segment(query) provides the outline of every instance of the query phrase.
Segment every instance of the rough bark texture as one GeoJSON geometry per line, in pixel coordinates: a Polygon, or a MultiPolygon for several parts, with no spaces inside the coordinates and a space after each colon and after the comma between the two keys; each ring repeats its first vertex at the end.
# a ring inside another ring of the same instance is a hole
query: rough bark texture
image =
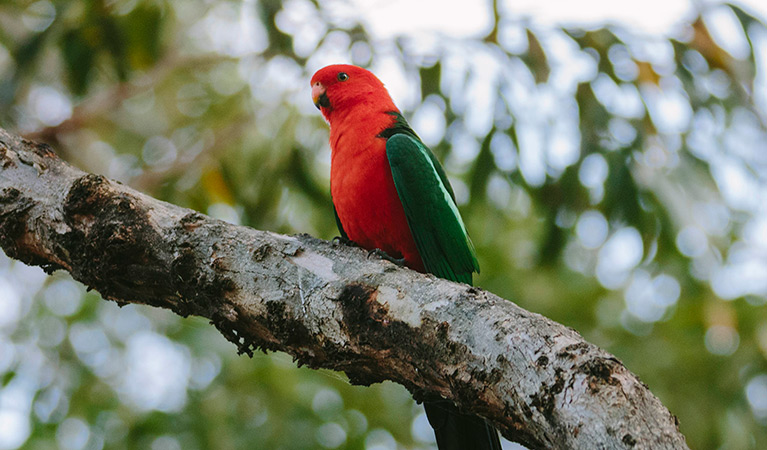
{"type": "Polygon", "coordinates": [[[610,354],[584,341],[576,331],[524,310],[488,292],[397,267],[388,262],[368,257],[365,251],[312,238],[307,235],[288,236],[232,225],[152,198],[103,177],[82,172],[59,159],[49,147],[15,137],[0,129],[0,245],[7,255],[50,272],[63,268],[84,284],[118,303],[140,303],[170,309],[180,315],[206,316],[243,353],[265,350],[288,352],[302,365],[346,372],[352,383],[366,385],[388,379],[406,386],[418,401],[439,396],[454,400],[462,409],[487,417],[506,437],[533,448],[632,449],[687,449],[676,420],[643,383],[610,354]]]}

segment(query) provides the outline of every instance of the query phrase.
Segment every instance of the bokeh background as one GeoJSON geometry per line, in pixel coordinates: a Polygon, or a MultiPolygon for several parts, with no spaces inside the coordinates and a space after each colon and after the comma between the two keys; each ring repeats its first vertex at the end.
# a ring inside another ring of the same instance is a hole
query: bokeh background
{"type": "MultiPolygon", "coordinates": [[[[0,3],[0,127],[52,145],[63,158],[82,169],[111,177],[156,197],[239,224],[284,233],[306,232],[328,239],[336,235],[328,186],[330,154],[327,127],[310,101],[308,81],[313,71],[329,63],[350,62],[375,70],[426,143],[443,160],[483,267],[476,284],[578,330],[585,338],[615,354],[676,414],[692,449],[767,449],[767,32],[758,0],[749,5],[678,1],[614,2],[424,2],[344,0],[195,0],[22,0],[0,3]]],[[[266,449],[339,448],[379,450],[433,448],[433,438],[421,409],[402,387],[388,382],[368,388],[348,386],[343,374],[297,368],[285,354],[242,356],[202,318],[182,319],[166,311],[107,303],[62,272],[49,276],[0,255],[0,449],[266,449]]]]}

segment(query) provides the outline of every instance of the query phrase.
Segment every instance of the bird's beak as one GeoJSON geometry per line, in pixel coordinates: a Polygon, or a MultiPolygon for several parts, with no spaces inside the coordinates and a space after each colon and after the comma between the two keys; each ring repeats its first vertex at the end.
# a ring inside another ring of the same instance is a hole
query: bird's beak
{"type": "Polygon", "coordinates": [[[326,90],[324,86],[319,82],[317,82],[312,85],[312,98],[315,105],[319,110],[322,107],[329,108],[330,104],[329,100],[326,94],[326,90]]]}

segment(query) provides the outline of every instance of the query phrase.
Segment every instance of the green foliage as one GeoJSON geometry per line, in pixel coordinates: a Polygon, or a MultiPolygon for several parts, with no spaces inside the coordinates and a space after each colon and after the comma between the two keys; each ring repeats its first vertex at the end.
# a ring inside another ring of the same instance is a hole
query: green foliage
{"type": "MultiPolygon", "coordinates": [[[[337,234],[328,186],[330,157],[326,126],[309,99],[308,78],[325,63],[349,61],[371,67],[382,77],[418,134],[444,163],[483,270],[476,284],[569,326],[622,359],[677,416],[691,448],[764,448],[767,444],[767,344],[764,192],[767,178],[767,118],[763,61],[767,28],[741,6],[712,6],[681,26],[673,38],[639,35],[620,25],[587,30],[540,27],[498,11],[491,31],[468,40],[439,35],[379,36],[335,5],[303,0],[173,2],[162,0],[111,1],[27,0],[0,4],[0,126],[50,143],[75,165],[119,180],[158,198],[256,228],[330,238],[337,234]],[[731,17],[739,41],[728,47],[716,39],[714,13],[731,17]],[[396,78],[407,79],[411,90],[399,88],[396,78]]],[[[0,396],[15,394],[20,406],[11,411],[0,401],[2,420],[16,419],[23,448],[71,447],[85,439],[90,448],[364,448],[374,444],[428,447],[428,431],[420,411],[403,388],[390,383],[366,388],[348,386],[342,374],[296,368],[283,354],[242,358],[205,322],[145,308],[118,308],[59,274],[51,277],[0,259],[0,322],[0,396]]]]}

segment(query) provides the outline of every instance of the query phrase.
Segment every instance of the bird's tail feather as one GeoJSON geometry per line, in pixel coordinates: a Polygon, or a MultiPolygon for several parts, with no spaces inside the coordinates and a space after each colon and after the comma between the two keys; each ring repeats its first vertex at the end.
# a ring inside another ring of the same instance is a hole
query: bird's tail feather
{"type": "Polygon", "coordinates": [[[425,411],[431,425],[434,430],[439,450],[502,450],[497,430],[483,419],[477,416],[462,414],[452,402],[445,400],[424,402],[425,411]]]}

